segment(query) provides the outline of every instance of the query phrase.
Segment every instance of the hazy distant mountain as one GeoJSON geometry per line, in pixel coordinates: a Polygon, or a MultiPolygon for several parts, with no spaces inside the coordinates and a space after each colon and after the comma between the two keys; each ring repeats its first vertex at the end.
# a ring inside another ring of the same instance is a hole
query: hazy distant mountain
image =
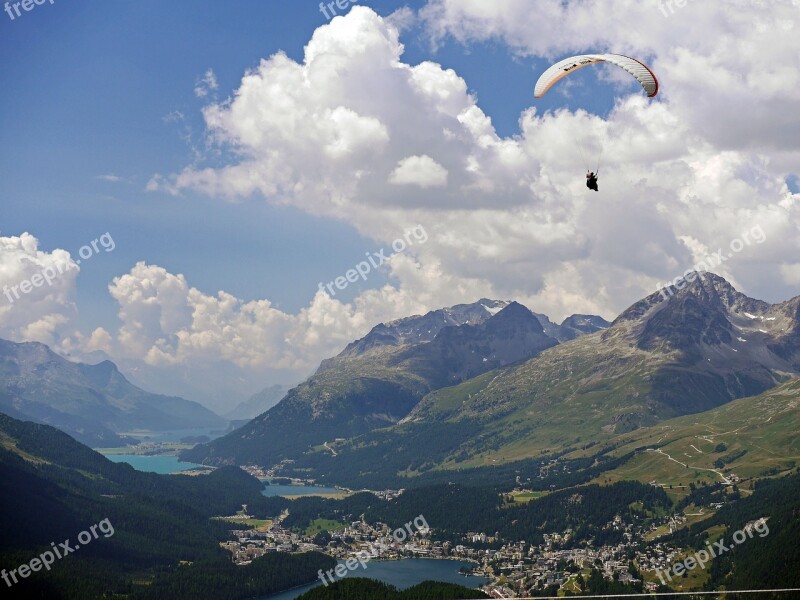
{"type": "Polygon", "coordinates": [[[147,393],[130,383],[110,360],[94,365],[70,362],[54,353],[46,345],[38,343],[15,343],[0,339],[0,411],[19,419],[31,420],[52,425],[65,431],[80,441],[95,446],[120,444],[118,433],[141,429],[157,431],[226,426],[225,420],[199,404],[181,398],[147,393]]]}
{"type": "Polygon", "coordinates": [[[590,334],[607,329],[612,324],[599,316],[595,315],[590,315],[574,314],[563,321],[560,327],[568,336],[570,331],[571,335],[570,339],[574,339],[581,336],[590,334]]]}
{"type": "Polygon", "coordinates": [[[199,446],[183,455],[195,461],[234,462],[247,456],[271,456],[278,460],[292,454],[337,438],[349,437],[398,422],[430,391],[460,382],[495,368],[523,360],[559,343],[545,334],[538,320],[529,310],[517,303],[483,299],[473,304],[460,305],[376,326],[365,337],[350,344],[336,357],[324,361],[313,376],[290,391],[279,404],[240,429],[205,446],[199,446]],[[242,445],[248,448],[244,453],[239,449],[242,445]]]}
{"type": "Polygon", "coordinates": [[[242,402],[229,412],[225,414],[226,418],[232,421],[239,420],[250,420],[265,412],[277,404],[286,394],[290,388],[289,386],[279,385],[272,385],[251,396],[248,400],[242,402]]]}

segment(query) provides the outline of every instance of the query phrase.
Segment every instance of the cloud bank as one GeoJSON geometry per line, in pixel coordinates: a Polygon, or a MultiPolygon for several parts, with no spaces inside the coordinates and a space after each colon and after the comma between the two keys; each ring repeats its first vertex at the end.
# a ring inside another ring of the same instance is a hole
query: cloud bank
{"type": "MultiPolygon", "coordinates": [[[[343,303],[320,292],[296,315],[280,311],[267,299],[247,303],[223,291],[211,294],[157,265],[140,263],[111,283],[108,290],[119,306],[120,330],[73,338],[73,344],[108,350],[114,356],[162,369],[212,370],[219,361],[250,373],[267,367],[302,374],[378,322],[486,296],[520,301],[557,319],[575,312],[594,312],[610,317],[757,225],[765,232],[766,243],[748,248],[716,270],[746,292],[758,291],[770,301],[794,296],[800,279],[798,197],[786,185],[800,163],[798,9],[789,2],[690,3],[665,17],[656,4],[630,0],[567,2],[434,0],[418,14],[384,18],[362,5],[314,31],[300,63],[279,52],[247,71],[229,100],[211,102],[203,111],[209,140],[231,159],[222,166],[188,166],[179,172],[154,176],[147,189],[177,194],[199,192],[234,203],[255,196],[328,218],[346,220],[360,234],[385,245],[410,225],[423,224],[430,241],[386,266],[392,283],[343,303]],[[459,73],[428,60],[415,65],[404,62],[400,34],[414,23],[424,28],[434,43],[500,41],[518,55],[557,58],[568,52],[609,51],[646,56],[661,80],[662,94],[653,102],[609,70],[602,84],[618,91],[616,103],[605,119],[581,110],[541,112],[533,105],[520,116],[518,136],[501,137],[459,73]],[[576,145],[604,156],[600,195],[587,195],[576,145]]],[[[69,285],[61,291],[49,290],[39,306],[1,311],[3,331],[13,338],[38,335],[51,340],[70,319],[69,285]]],[[[9,242],[17,254],[55,260],[37,255],[33,240],[9,242]]],[[[198,90],[216,90],[216,80],[207,75],[198,90]]],[[[5,280],[19,276],[3,266],[5,280]]]]}

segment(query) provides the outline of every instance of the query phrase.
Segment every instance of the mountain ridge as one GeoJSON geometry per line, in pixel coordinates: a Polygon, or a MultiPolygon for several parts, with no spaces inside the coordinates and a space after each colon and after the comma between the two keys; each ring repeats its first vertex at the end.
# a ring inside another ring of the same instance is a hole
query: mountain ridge
{"type": "MultiPolygon", "coordinates": [[[[708,275],[666,299],[656,292],[630,306],[609,327],[546,349],[529,359],[475,376],[462,382],[427,392],[399,422],[379,431],[353,436],[332,430],[325,448],[295,453],[296,467],[335,483],[335,473],[359,452],[358,465],[382,464],[380,457],[393,450],[397,461],[407,454],[408,466],[401,470],[413,475],[431,469],[455,469],[509,462],[570,450],[588,444],[604,443],[616,436],[680,416],[712,410],[737,398],[756,396],[800,374],[798,297],[774,305],[742,295],[721,277],[708,275]],[[448,431],[448,436],[411,449],[404,440],[424,440],[423,431],[448,431]]],[[[272,456],[254,444],[243,455],[270,463],[272,456]]],[[[237,457],[235,444],[225,450],[237,457]]]]}
{"type": "Polygon", "coordinates": [[[187,460],[216,463],[233,462],[228,451],[240,442],[249,447],[251,456],[257,455],[259,443],[265,445],[277,460],[340,437],[351,437],[399,422],[430,391],[465,380],[495,368],[519,362],[557,344],[557,340],[545,334],[540,318],[517,302],[482,299],[474,303],[458,305],[377,325],[364,337],[351,343],[337,356],[324,360],[314,375],[288,392],[281,402],[240,429],[206,446],[198,447],[182,454],[187,460]]]}
{"type": "MultiPolygon", "coordinates": [[[[596,381],[599,390],[611,380],[624,376],[609,366],[610,372],[602,372],[604,361],[618,363],[630,372],[642,367],[639,389],[632,390],[633,398],[650,388],[651,395],[646,406],[655,411],[660,403],[670,417],[693,412],[692,407],[681,401],[681,394],[695,394],[695,413],[735,398],[761,393],[779,383],[778,375],[800,373],[800,353],[793,352],[800,337],[800,320],[792,309],[800,303],[800,297],[775,305],[748,298],[734,289],[721,277],[708,274],[707,281],[698,281],[666,300],[658,301],[660,294],[653,294],[631,306],[614,321],[609,329],[557,347],[516,368],[523,381],[507,382],[509,370],[502,371],[492,380],[493,392],[471,392],[460,410],[495,414],[511,401],[511,395],[498,404],[497,397],[503,395],[499,388],[518,393],[525,381],[526,371],[546,363],[542,379],[555,376],[558,381],[565,365],[575,368],[575,353],[581,354],[589,375],[589,389],[596,381]],[[487,397],[487,403],[482,409],[479,403],[480,393],[487,397]],[[782,322],[773,314],[790,313],[782,322]],[[638,360],[646,358],[648,364],[637,366],[638,360]],[[748,340],[759,344],[747,346],[748,340]]],[[[409,416],[411,421],[435,401],[435,394],[422,401],[409,416]]],[[[454,392],[450,389],[437,392],[445,395],[454,392]]],[[[621,411],[618,418],[630,420],[621,411]]],[[[572,372],[562,375],[568,380],[572,372]]],[[[624,400],[624,393],[615,397],[624,400]]]]}

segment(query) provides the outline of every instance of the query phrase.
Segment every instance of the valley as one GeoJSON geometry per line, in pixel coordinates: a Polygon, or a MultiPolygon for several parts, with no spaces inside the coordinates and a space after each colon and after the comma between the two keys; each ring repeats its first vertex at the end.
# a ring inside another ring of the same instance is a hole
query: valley
{"type": "Polygon", "coordinates": [[[321,600],[800,599],[800,97],[800,0],[689,2],[685,0],[324,0],[319,3],[234,0],[83,2],[16,0],[2,3],[0,200],[0,598],[12,600],[321,600]]]}
{"type": "MultiPolygon", "coordinates": [[[[173,460],[176,464],[153,470],[172,475],[139,474],[63,442],[97,470],[100,483],[70,482],[67,464],[40,475],[75,493],[103,498],[134,497],[127,481],[148,482],[145,504],[168,498],[196,512],[192,536],[205,537],[206,557],[189,570],[156,576],[157,560],[137,570],[157,594],[223,581],[233,590],[251,580],[220,575],[232,563],[240,574],[286,557],[314,555],[347,564],[367,547],[383,547],[382,559],[467,561],[489,595],[564,593],[570,591],[629,593],[718,585],[720,572],[695,569],[688,580],[666,584],[662,575],[707,537],[730,533],[745,513],[756,519],[771,513],[776,524],[792,504],[781,491],[772,506],[758,499],[797,484],[800,460],[800,393],[797,300],[772,306],[743,297],[721,278],[709,276],[661,303],[655,294],[635,304],[610,324],[583,315],[572,320],[586,327],[567,330],[515,303],[486,300],[380,326],[322,365],[313,376],[245,426],[210,441],[170,441],[155,434],[134,445],[103,450],[117,461],[173,460]],[[431,523],[431,531],[398,542],[385,533],[419,514],[431,523]],[[191,487],[213,491],[219,498],[201,509],[191,487]]],[[[5,464],[19,478],[58,458],[25,440],[45,430],[9,420],[4,434],[5,464]]],[[[297,592],[311,596],[362,583],[355,579],[297,592]]],[[[130,597],[150,597],[141,589],[130,597]]]]}
{"type": "MultiPolygon", "coordinates": [[[[208,464],[255,464],[278,468],[278,473],[353,488],[410,487],[443,480],[468,481],[505,465],[535,472],[556,461],[563,478],[597,480],[606,472],[615,480],[641,472],[640,480],[651,481],[645,473],[680,475],[682,470],[697,471],[696,480],[722,481],[726,474],[713,462],[726,459],[737,467],[737,477],[754,477],[773,469],[785,472],[796,458],[796,442],[790,433],[797,420],[795,378],[800,372],[798,300],[772,305],[745,297],[719,276],[707,274],[665,301],[657,292],[630,307],[607,327],[553,344],[530,357],[477,375],[462,382],[432,390],[405,404],[379,391],[381,386],[394,386],[400,373],[410,381],[432,381],[435,362],[428,358],[422,366],[375,370],[376,358],[385,365],[388,357],[427,353],[451,326],[418,343],[388,333],[393,327],[380,326],[364,340],[353,343],[339,358],[324,362],[318,373],[300,387],[306,395],[321,384],[312,432],[285,419],[289,409],[307,415],[300,393],[292,390],[284,401],[240,430],[181,454],[185,459],[208,464]],[[349,386],[334,395],[326,391],[334,380],[347,387],[368,376],[371,383],[359,392],[397,407],[380,413],[397,412],[388,422],[367,424],[370,410],[349,386]],[[716,433],[730,443],[730,453],[713,457],[709,443],[716,433]],[[365,415],[356,430],[340,427],[343,414],[365,415]],[[749,454],[730,459],[745,439],[749,454]],[[719,424],[740,434],[727,437],[719,424]],[[283,439],[291,439],[291,445],[274,446],[283,439]],[[691,440],[681,446],[675,435],[691,440]]],[[[530,312],[518,310],[513,329],[533,318],[530,312]]],[[[495,337],[494,349],[516,342],[511,338],[495,337]]],[[[495,314],[482,327],[509,313],[512,303],[495,314]]],[[[513,483],[513,477],[500,475],[499,480],[513,483]]]]}

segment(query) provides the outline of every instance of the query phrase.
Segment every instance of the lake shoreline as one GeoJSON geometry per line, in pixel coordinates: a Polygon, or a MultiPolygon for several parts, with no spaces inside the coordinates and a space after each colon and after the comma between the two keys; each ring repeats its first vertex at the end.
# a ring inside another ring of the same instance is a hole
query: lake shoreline
{"type": "Polygon", "coordinates": [[[261,494],[267,497],[274,497],[278,496],[293,499],[304,497],[317,496],[327,498],[343,498],[352,493],[351,491],[329,486],[321,486],[305,483],[297,484],[293,483],[289,484],[276,484],[271,481],[283,478],[268,478],[264,479],[259,479],[265,484],[261,494]]]}
{"type": "Polygon", "coordinates": [[[120,454],[111,453],[109,454],[102,454],[109,460],[116,463],[124,463],[128,464],[137,471],[155,473],[165,475],[176,475],[180,474],[191,475],[198,475],[202,473],[208,472],[208,468],[203,465],[188,462],[180,461],[177,456],[171,455],[120,454]]]}
{"type": "MultiPolygon", "coordinates": [[[[364,570],[360,569],[356,572],[351,572],[343,578],[351,577],[366,578],[382,582],[400,589],[406,589],[427,580],[454,583],[475,589],[479,589],[492,582],[489,578],[475,575],[466,575],[445,565],[449,563],[456,563],[464,566],[474,564],[471,560],[449,557],[421,558],[373,559],[364,570]]],[[[256,600],[293,600],[309,590],[323,584],[318,580],[310,583],[265,596],[261,596],[256,600]]],[[[337,564],[344,564],[344,561],[337,561],[337,564]]]]}

